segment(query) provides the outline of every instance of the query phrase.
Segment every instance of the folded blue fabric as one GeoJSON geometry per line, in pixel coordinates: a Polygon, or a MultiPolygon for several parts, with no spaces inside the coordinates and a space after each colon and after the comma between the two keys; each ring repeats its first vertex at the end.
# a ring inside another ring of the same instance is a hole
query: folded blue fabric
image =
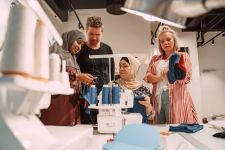
{"type": "Polygon", "coordinates": [[[155,127],[148,124],[129,124],[125,126],[116,134],[116,135],[113,142],[109,142],[103,145],[103,150],[154,150],[158,149],[158,148],[160,144],[160,136],[159,132],[155,127]]]}
{"type": "Polygon", "coordinates": [[[194,133],[203,129],[203,125],[195,124],[188,124],[182,123],[184,124],[181,124],[177,126],[169,126],[169,131],[178,132],[179,132],[194,133]]]}
{"type": "Polygon", "coordinates": [[[179,63],[180,59],[180,55],[176,53],[172,54],[172,55],[169,60],[169,70],[167,74],[168,80],[170,84],[172,84],[177,80],[184,79],[186,75],[185,71],[180,68],[179,68],[177,64],[179,63]]]}
{"type": "Polygon", "coordinates": [[[140,113],[142,116],[142,123],[147,123],[148,122],[146,114],[145,106],[141,105],[139,102],[140,99],[144,99],[144,96],[134,96],[133,108],[128,108],[128,112],[133,113],[140,113]]]}
{"type": "Polygon", "coordinates": [[[85,100],[88,101],[89,104],[91,104],[91,91],[89,87],[85,85],[84,84],[83,89],[82,95],[85,100]]]}

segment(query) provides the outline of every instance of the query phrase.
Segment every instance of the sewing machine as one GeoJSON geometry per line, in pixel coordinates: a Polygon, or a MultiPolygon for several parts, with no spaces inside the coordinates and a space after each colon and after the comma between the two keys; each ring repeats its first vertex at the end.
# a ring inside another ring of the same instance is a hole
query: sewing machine
{"type": "MultiPolygon", "coordinates": [[[[134,98],[133,92],[130,90],[121,90],[117,91],[116,95],[119,95],[119,100],[115,104],[113,99],[114,93],[112,92],[113,90],[114,84],[110,82],[110,83],[106,86],[109,87],[109,102],[106,104],[104,104],[102,96],[103,94],[103,89],[100,93],[98,97],[99,102],[98,105],[94,104],[92,104],[88,107],[91,109],[98,109],[99,113],[97,116],[97,120],[98,124],[97,125],[99,134],[100,133],[116,133],[124,126],[128,124],[137,123],[142,123],[142,115],[138,113],[128,113],[125,111],[129,108],[133,108],[134,98]]],[[[126,57],[130,54],[109,54],[107,55],[92,55],[88,56],[92,59],[105,58],[109,59],[108,60],[110,65],[111,63],[111,58],[120,57],[126,57]]],[[[110,80],[111,82],[111,69],[109,64],[109,70],[110,80]]]]}
{"type": "Polygon", "coordinates": [[[137,113],[127,113],[125,110],[128,108],[132,108],[133,106],[133,101],[134,99],[132,91],[128,90],[125,90],[125,91],[121,93],[120,102],[120,104],[101,104],[101,100],[100,103],[99,102],[98,106],[94,105],[90,105],[89,108],[94,109],[98,109],[99,111],[99,113],[97,117],[98,125],[98,132],[101,133],[117,133],[123,126],[134,123],[142,123],[142,118],[141,114],[137,113]],[[124,111],[121,110],[123,109],[124,111]]]}

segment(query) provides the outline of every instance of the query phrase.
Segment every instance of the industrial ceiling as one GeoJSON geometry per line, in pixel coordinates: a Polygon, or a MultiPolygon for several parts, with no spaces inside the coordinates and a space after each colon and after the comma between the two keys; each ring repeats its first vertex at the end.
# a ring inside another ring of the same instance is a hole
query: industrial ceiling
{"type": "MultiPolygon", "coordinates": [[[[113,15],[121,15],[125,13],[119,9],[124,3],[125,0],[45,0],[47,3],[53,10],[64,23],[68,20],[68,12],[72,10],[71,8],[74,8],[75,10],[82,9],[99,9],[106,8],[107,12],[113,15]]],[[[186,22],[185,24],[187,28],[182,31],[185,32],[200,32],[205,33],[209,31],[225,31],[225,8],[221,8],[223,9],[217,9],[200,16],[193,18],[187,18],[186,22]]]]}

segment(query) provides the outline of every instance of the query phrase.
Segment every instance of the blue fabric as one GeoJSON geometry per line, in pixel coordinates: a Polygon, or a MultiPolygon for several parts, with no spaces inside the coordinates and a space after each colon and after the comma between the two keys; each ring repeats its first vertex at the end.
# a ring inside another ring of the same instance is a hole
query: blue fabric
{"type": "Polygon", "coordinates": [[[181,124],[177,126],[169,126],[169,131],[178,132],[179,132],[194,133],[203,129],[203,125],[195,124],[181,124]]]}
{"type": "Polygon", "coordinates": [[[138,102],[141,98],[144,99],[144,96],[134,96],[134,99],[133,108],[128,108],[128,112],[133,113],[140,113],[142,116],[142,123],[146,123],[149,121],[147,119],[145,106],[142,105],[138,102]]]}
{"type": "Polygon", "coordinates": [[[170,84],[173,84],[176,80],[180,80],[185,78],[186,74],[184,70],[180,69],[177,64],[179,63],[180,59],[180,58],[179,54],[175,53],[173,54],[172,55],[169,60],[169,70],[167,74],[168,80],[170,84]]]}
{"type": "Polygon", "coordinates": [[[91,104],[91,91],[89,87],[87,86],[83,86],[83,88],[82,95],[85,100],[90,104],[91,104]]]}
{"type": "Polygon", "coordinates": [[[186,72],[180,68],[179,69],[178,64],[175,64],[174,71],[174,73],[176,80],[181,80],[185,78],[186,74],[186,72]]]}
{"type": "Polygon", "coordinates": [[[159,131],[154,127],[150,125],[146,124],[129,124],[131,125],[127,125],[120,130],[116,136],[114,141],[112,142],[107,143],[103,145],[103,150],[154,150],[158,148],[160,144],[160,138],[159,131]]]}
{"type": "Polygon", "coordinates": [[[97,88],[95,87],[90,87],[85,85],[84,87],[83,85],[83,90],[82,95],[85,100],[90,104],[96,104],[97,102],[97,88]]]}

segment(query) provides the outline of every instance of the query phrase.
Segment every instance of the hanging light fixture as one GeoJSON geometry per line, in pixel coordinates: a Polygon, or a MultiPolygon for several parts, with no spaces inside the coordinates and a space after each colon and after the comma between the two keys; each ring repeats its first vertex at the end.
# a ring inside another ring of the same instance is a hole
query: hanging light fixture
{"type": "Polygon", "coordinates": [[[163,23],[166,24],[180,28],[185,28],[184,24],[186,20],[185,18],[177,16],[177,15],[173,13],[170,9],[171,4],[173,0],[126,0],[124,5],[125,6],[121,8],[122,10],[136,15],[141,16],[145,19],[149,21],[158,21],[163,23]]]}
{"type": "Polygon", "coordinates": [[[225,6],[225,0],[126,0],[124,6],[124,7],[120,8],[124,11],[141,16],[149,21],[157,21],[176,27],[181,28],[185,28],[185,24],[187,16],[188,17],[195,17],[201,15],[210,11],[210,10],[220,8],[225,6]]]}

